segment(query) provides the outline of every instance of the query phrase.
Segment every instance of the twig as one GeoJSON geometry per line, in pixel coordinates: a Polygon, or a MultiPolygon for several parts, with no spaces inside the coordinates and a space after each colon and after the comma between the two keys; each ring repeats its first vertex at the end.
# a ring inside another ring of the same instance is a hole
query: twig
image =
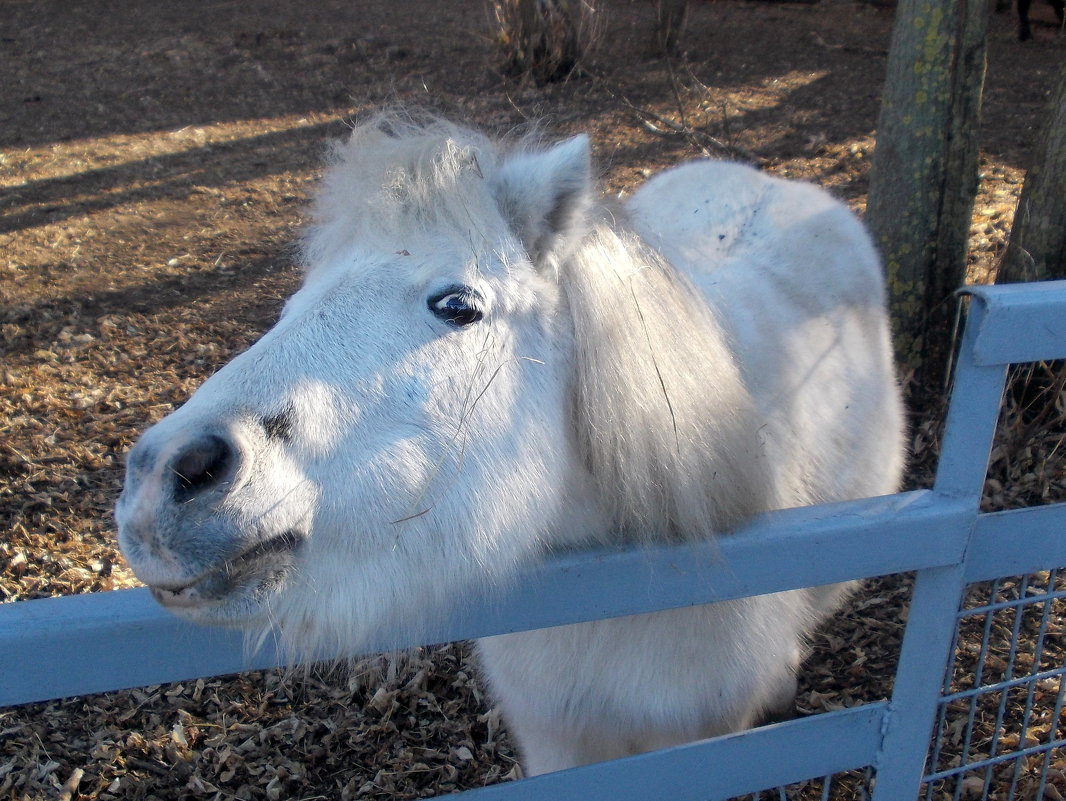
{"type": "Polygon", "coordinates": [[[136,769],[144,770],[155,774],[161,776],[165,777],[170,775],[170,771],[165,767],[156,763],[132,757],[127,757],[125,761],[127,765],[136,769]]]}
{"type": "Polygon", "coordinates": [[[691,130],[686,117],[685,108],[672,59],[668,55],[665,59],[671,87],[674,96],[678,111],[681,127],[686,130],[691,130]]]}
{"type": "Polygon", "coordinates": [[[811,37],[815,44],[827,50],[854,53],[865,55],[874,55],[883,57],[887,57],[888,53],[887,49],[871,48],[852,45],[836,44],[828,43],[816,32],[811,32],[811,37]]]}
{"type": "Polygon", "coordinates": [[[84,770],[80,768],[75,768],[68,779],[63,784],[57,797],[57,801],[69,801],[73,798],[84,775],[84,770]]]}
{"type": "Polygon", "coordinates": [[[636,106],[623,97],[622,100],[630,109],[643,118],[642,123],[643,127],[650,132],[662,136],[678,135],[687,139],[701,150],[703,154],[709,156],[708,147],[718,153],[732,157],[738,157],[753,164],[762,165],[766,160],[755,153],[739,146],[727,144],[702,131],[680,125],[651,111],[636,106]]]}
{"type": "MultiPolygon", "coordinates": [[[[649,109],[638,106],[623,95],[615,92],[604,84],[604,90],[612,97],[640,117],[642,126],[651,133],[661,136],[680,136],[699,149],[704,156],[710,156],[712,151],[731,158],[738,158],[755,165],[764,165],[766,160],[750,150],[723,142],[716,138],[687,124],[687,118],[682,111],[682,125],[674,122],[649,109]]],[[[674,91],[679,103],[683,106],[679,91],[674,91]]]]}

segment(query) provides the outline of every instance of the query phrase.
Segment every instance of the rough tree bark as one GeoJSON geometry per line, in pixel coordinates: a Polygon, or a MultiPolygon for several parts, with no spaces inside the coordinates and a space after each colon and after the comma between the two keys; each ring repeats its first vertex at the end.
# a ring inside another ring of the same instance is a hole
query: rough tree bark
{"type": "Polygon", "coordinates": [[[1066,278],[1066,61],[1059,71],[1058,81],[1037,142],[1032,165],[1028,171],[1015,214],[1008,246],[997,275],[998,283],[1066,278]]]}
{"type": "Polygon", "coordinates": [[[866,216],[885,260],[897,355],[903,367],[914,371],[918,385],[937,390],[943,383],[949,347],[948,327],[953,314],[952,293],[963,281],[968,237],[977,185],[977,136],[986,60],[987,9],[985,0],[899,0],[890,50],[866,216]]]}

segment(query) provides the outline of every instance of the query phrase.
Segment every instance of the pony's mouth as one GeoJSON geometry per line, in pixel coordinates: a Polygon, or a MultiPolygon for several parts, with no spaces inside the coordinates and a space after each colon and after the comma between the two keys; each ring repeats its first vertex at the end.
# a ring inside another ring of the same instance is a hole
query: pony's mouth
{"type": "Polygon", "coordinates": [[[295,562],[295,555],[305,540],[305,535],[292,529],[280,535],[258,543],[219,564],[190,582],[180,586],[151,586],[150,590],[155,600],[163,606],[177,613],[194,611],[234,600],[239,596],[245,606],[255,605],[283,583],[284,578],[295,562]]]}

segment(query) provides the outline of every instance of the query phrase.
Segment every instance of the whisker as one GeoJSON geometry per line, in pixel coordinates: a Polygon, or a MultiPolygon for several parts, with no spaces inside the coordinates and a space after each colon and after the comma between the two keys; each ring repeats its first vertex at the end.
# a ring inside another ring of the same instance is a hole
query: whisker
{"type": "MultiPolygon", "coordinates": [[[[477,394],[471,399],[478,375],[482,372],[487,358],[492,351],[490,346],[491,336],[487,334],[484,344],[478,355],[478,363],[467,386],[462,403],[462,410],[454,432],[444,445],[442,453],[411,505],[413,507],[418,507],[429,491],[430,487],[440,474],[444,464],[452,453],[456,443],[459,443],[455,474],[451,487],[458,480],[465,459],[466,441],[464,426],[469,420],[478,403],[501,372],[504,363],[499,363],[488,380],[477,394]]],[[[420,512],[410,514],[392,522],[396,524],[406,522],[423,516],[433,509],[431,505],[420,512]]]]}

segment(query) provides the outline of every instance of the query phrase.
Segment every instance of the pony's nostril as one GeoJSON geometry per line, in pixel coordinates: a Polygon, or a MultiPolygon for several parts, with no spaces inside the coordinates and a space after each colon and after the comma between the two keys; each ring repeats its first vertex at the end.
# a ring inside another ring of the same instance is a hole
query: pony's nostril
{"type": "Polygon", "coordinates": [[[201,438],[188,445],[174,460],[171,468],[175,476],[174,494],[177,502],[183,503],[214,487],[227,478],[234,460],[234,451],[226,441],[217,436],[209,435],[201,438]]]}

